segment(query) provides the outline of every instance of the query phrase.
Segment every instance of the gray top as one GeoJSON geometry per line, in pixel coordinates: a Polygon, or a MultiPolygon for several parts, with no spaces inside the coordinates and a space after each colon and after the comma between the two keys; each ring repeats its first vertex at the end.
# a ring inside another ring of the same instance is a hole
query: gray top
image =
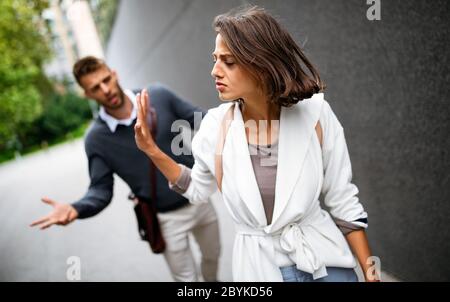
{"type": "Polygon", "coordinates": [[[249,144],[249,151],[254,172],[261,196],[266,216],[267,224],[271,224],[273,213],[275,198],[275,191],[278,156],[278,141],[270,145],[263,145],[249,144]]]}

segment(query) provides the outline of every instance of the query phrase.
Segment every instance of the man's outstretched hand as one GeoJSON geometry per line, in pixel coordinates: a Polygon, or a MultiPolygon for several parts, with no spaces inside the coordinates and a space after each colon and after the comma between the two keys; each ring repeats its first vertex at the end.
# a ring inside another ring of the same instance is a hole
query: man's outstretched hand
{"type": "Polygon", "coordinates": [[[45,203],[53,207],[53,210],[47,215],[42,217],[35,221],[31,223],[30,227],[39,226],[41,230],[45,229],[55,224],[60,225],[66,225],[72,222],[78,217],[78,213],[72,205],[65,203],[60,203],[45,197],[40,200],[45,203]]]}

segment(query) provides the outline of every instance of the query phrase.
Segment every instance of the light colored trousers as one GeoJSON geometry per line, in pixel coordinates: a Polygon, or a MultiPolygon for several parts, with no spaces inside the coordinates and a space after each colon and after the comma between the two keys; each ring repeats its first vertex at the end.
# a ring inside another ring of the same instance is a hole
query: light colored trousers
{"type": "Polygon", "coordinates": [[[160,223],[163,236],[166,242],[166,248],[164,255],[172,275],[175,281],[184,282],[191,282],[200,281],[189,240],[189,233],[192,233],[199,246],[201,253],[201,271],[204,281],[217,281],[218,260],[220,255],[220,239],[216,212],[210,201],[202,204],[189,204],[179,209],[165,213],[157,213],[160,223]]]}

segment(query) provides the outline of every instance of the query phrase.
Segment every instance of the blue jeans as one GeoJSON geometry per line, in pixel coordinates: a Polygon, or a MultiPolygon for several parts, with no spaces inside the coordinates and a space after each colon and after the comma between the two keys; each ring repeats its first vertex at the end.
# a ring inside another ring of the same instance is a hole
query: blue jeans
{"type": "Polygon", "coordinates": [[[298,270],[295,265],[292,266],[282,267],[280,268],[284,282],[358,282],[358,278],[353,268],[327,267],[327,271],[328,275],[322,278],[314,280],[312,274],[299,270],[298,270]]]}

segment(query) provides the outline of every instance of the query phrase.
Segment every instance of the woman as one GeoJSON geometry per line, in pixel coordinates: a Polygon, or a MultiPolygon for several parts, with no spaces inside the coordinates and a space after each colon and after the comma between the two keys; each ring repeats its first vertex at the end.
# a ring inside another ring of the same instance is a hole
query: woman
{"type": "Polygon", "coordinates": [[[370,268],[366,261],[371,255],[364,229],[367,225],[367,215],[357,197],[358,189],[351,181],[352,171],[343,129],[321,92],[324,86],[317,72],[288,33],[275,20],[261,8],[253,7],[215,17],[213,25],[217,34],[212,74],[221,100],[231,101],[208,111],[192,143],[192,150],[195,160],[192,170],[178,164],[162,152],[153,141],[146,123],[148,94],[145,90],[138,97],[138,120],[135,127],[137,146],[144,151],[167,178],[171,187],[194,203],[206,200],[218,187],[237,228],[233,254],[233,281],[358,281],[354,269],[356,265],[350,247],[356,255],[368,281],[370,268]],[[320,207],[319,196],[321,192],[332,216],[320,207]],[[305,65],[310,75],[300,65],[305,65]]]}

